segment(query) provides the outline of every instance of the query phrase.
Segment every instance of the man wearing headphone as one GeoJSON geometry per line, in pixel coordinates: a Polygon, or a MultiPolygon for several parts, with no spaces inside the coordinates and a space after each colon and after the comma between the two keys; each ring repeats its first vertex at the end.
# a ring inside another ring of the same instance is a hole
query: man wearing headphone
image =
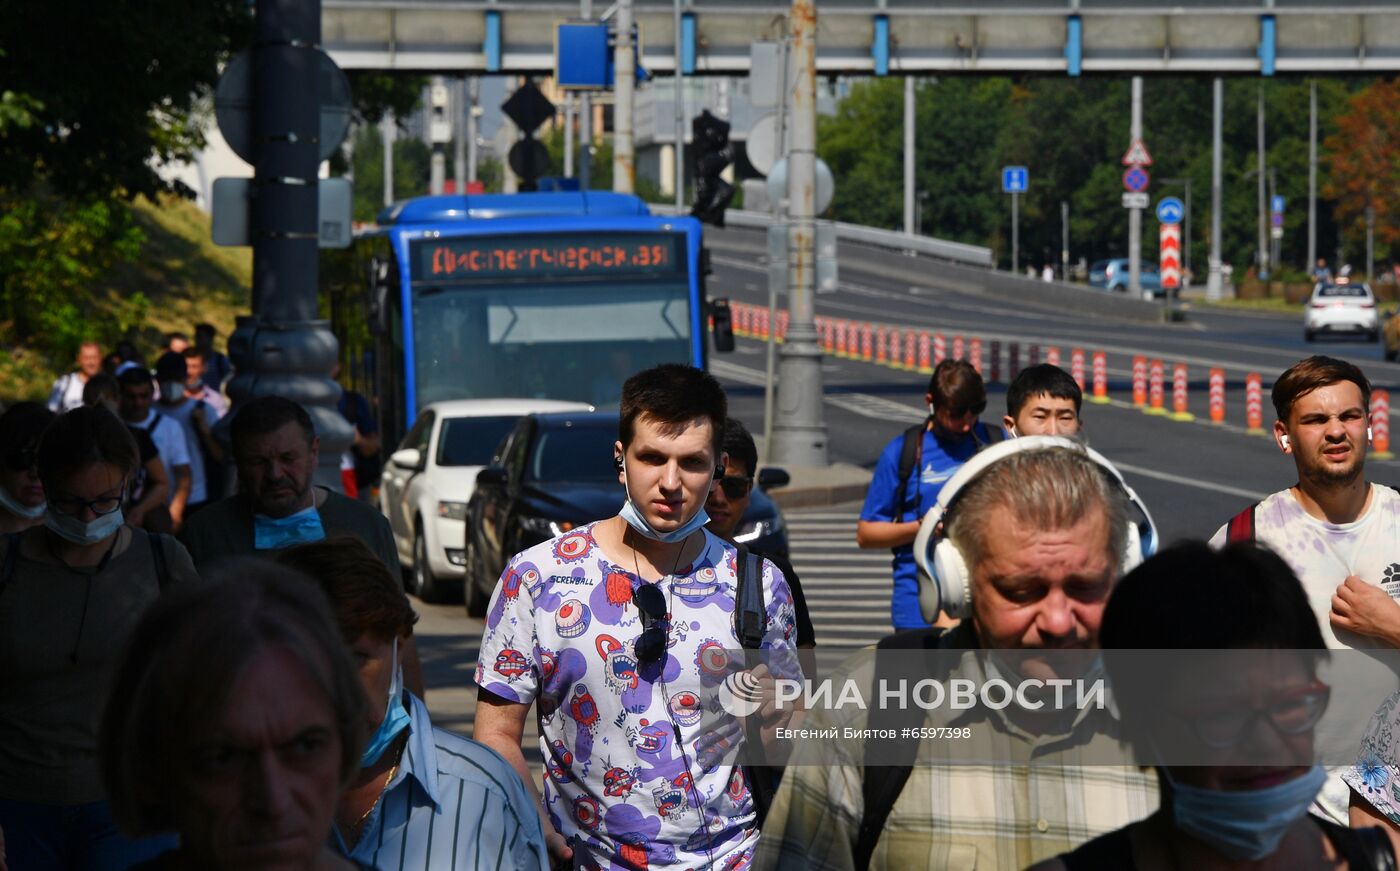
{"type": "MultiPolygon", "coordinates": [[[[955,628],[898,633],[880,642],[880,650],[920,650],[918,674],[949,685],[958,678],[984,683],[1000,650],[1021,676],[1044,681],[1078,676],[1063,673],[1064,659],[1035,651],[1096,649],[1101,615],[1117,579],[1155,548],[1156,532],[1146,508],[1105,458],[1062,437],[1027,436],[990,447],[968,462],[945,486],[918,531],[913,550],[920,568],[922,614],[929,620],[940,610],[962,620],[955,628]],[[988,650],[988,656],[956,654],[968,650],[988,650]],[[1130,518],[1130,510],[1142,514],[1142,528],[1130,518]]],[[[956,743],[933,737],[796,743],[761,839],[758,867],[823,871],[930,868],[1020,868],[1150,814],[1158,804],[1154,777],[1136,766],[996,763],[973,749],[967,764],[948,762],[959,754],[956,743]]],[[[967,712],[881,702],[864,709],[818,705],[809,710],[803,728],[904,736],[903,727],[967,726],[973,739],[990,737],[1012,748],[1009,759],[1032,758],[1044,747],[1120,747],[1112,708],[1076,712],[1026,728],[1026,711],[977,707],[967,712]]],[[[850,663],[848,674],[873,687],[891,684],[886,655],[871,659],[850,663]]]]}
{"type": "MultiPolygon", "coordinates": [[[[1298,482],[1241,511],[1216,532],[1211,544],[1256,540],[1276,550],[1299,577],[1318,618],[1326,645],[1332,649],[1400,647],[1400,520],[1400,495],[1394,488],[1367,482],[1364,466],[1370,438],[1370,383],[1361,370],[1350,362],[1316,354],[1287,369],[1274,384],[1271,397],[1277,416],[1272,432],[1279,451],[1293,458],[1298,482]]],[[[1358,813],[1374,817],[1376,813],[1368,801],[1349,793],[1335,776],[1319,796],[1319,811],[1344,826],[1358,813]]]]}
{"type": "Polygon", "coordinates": [[[946,359],[937,365],[930,379],[925,398],[930,414],[923,428],[912,428],[886,445],[879,458],[857,526],[857,543],[862,549],[892,549],[893,587],[891,601],[891,622],[896,631],[928,627],[918,605],[918,579],[911,547],[921,519],[937,499],[940,489],[981,447],[1004,438],[1000,427],[986,427],[977,418],[986,409],[987,395],[983,379],[968,361],[946,359]]]}

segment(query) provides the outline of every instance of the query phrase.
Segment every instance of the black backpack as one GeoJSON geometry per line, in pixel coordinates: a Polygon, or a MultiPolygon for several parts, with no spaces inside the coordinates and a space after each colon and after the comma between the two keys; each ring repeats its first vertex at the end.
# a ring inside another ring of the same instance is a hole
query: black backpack
{"type": "MultiPolygon", "coordinates": [[[[906,495],[909,481],[920,464],[922,456],[922,437],[928,426],[926,422],[906,428],[901,437],[901,450],[898,471],[899,488],[898,493],[898,506],[894,522],[902,521],[908,506],[906,495]]],[[[989,446],[1005,440],[1006,436],[1002,428],[996,425],[986,427],[988,437],[985,442],[978,438],[975,423],[971,433],[973,439],[977,442],[979,451],[989,446]]]]}
{"type": "MultiPolygon", "coordinates": [[[[762,585],[762,572],[763,558],[742,544],[736,544],[736,592],[735,629],[742,646],[747,651],[761,650],[767,624],[766,607],[762,585]]],[[[760,830],[771,806],[783,769],[775,766],[743,765],[743,769],[755,807],[756,823],[760,830]]],[[[750,720],[745,723],[745,742],[762,742],[756,721],[750,720]]],[[[751,667],[753,662],[746,662],[746,667],[751,667]]],[[[756,658],[746,655],[746,659],[756,658]]]]}
{"type": "MultiPolygon", "coordinates": [[[[164,549],[165,534],[147,532],[147,536],[157,577],[158,590],[161,594],[168,588],[169,574],[164,549]]],[[[19,538],[22,533],[10,533],[6,538],[6,550],[0,566],[0,594],[4,591],[14,573],[19,547],[19,538]]]]}

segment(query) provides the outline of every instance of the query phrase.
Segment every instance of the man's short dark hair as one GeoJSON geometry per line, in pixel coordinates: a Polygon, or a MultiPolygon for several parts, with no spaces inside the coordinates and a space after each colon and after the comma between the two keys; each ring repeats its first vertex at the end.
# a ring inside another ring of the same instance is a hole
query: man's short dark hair
{"type": "Polygon", "coordinates": [[[1045,362],[1022,370],[1009,385],[1007,395],[1007,414],[1014,419],[1030,399],[1042,395],[1057,399],[1073,400],[1076,415],[1080,413],[1082,402],[1082,391],[1072,377],[1060,367],[1045,362]]]}
{"type": "Polygon", "coordinates": [[[204,361],[205,353],[199,349],[197,345],[191,344],[186,350],[182,352],[182,355],[186,360],[197,359],[204,361]]]}
{"type": "Polygon", "coordinates": [[[1281,375],[1272,388],[1271,397],[1278,419],[1287,423],[1293,406],[1298,399],[1320,388],[1346,381],[1354,383],[1362,394],[1363,406],[1369,416],[1371,384],[1359,367],[1347,361],[1323,355],[1313,355],[1295,364],[1281,375]]]}
{"type": "Polygon", "coordinates": [[[144,366],[139,365],[125,370],[116,376],[119,384],[124,388],[130,386],[151,386],[152,378],[151,373],[144,366]]]}
{"type": "Polygon", "coordinates": [[[58,416],[45,430],[39,441],[36,457],[37,470],[46,490],[71,474],[98,463],[110,464],[122,470],[125,475],[132,475],[140,465],[139,452],[128,427],[103,405],[78,407],[58,416]]]}
{"type": "Polygon", "coordinates": [[[311,444],[315,437],[314,425],[309,415],[301,405],[283,397],[268,395],[250,400],[235,412],[230,429],[230,435],[235,454],[240,452],[248,439],[270,434],[291,423],[297,424],[304,434],[307,444],[311,444]]]}
{"type": "Polygon", "coordinates": [[[121,396],[120,384],[115,376],[105,373],[100,373],[89,378],[84,387],[82,396],[84,405],[94,405],[104,400],[119,401],[121,396]]]}
{"type": "Polygon", "coordinates": [[[669,432],[678,430],[699,417],[707,418],[712,424],[714,449],[719,453],[727,417],[727,398],[717,380],[702,370],[684,364],[662,364],[633,375],[623,385],[620,407],[620,439],[625,449],[632,440],[637,419],[644,416],[660,424],[669,432]]]}
{"type": "Polygon", "coordinates": [[[731,462],[737,461],[745,466],[750,476],[755,476],[757,469],[757,452],[754,439],[742,422],[732,417],[727,419],[724,428],[722,443],[722,452],[728,455],[731,462]]]}
{"type": "Polygon", "coordinates": [[[213,324],[205,322],[201,322],[194,326],[194,332],[197,337],[201,332],[209,334],[212,337],[217,335],[217,330],[213,324]]]}
{"type": "Polygon", "coordinates": [[[935,368],[928,385],[928,393],[932,395],[932,403],[935,409],[956,408],[969,408],[986,403],[986,391],[983,379],[969,361],[948,358],[939,363],[935,368]]]}

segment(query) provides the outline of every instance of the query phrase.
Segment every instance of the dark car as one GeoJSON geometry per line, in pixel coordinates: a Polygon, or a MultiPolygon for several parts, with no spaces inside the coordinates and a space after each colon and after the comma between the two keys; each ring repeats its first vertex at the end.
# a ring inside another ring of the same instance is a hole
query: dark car
{"type": "MultiPolygon", "coordinates": [[[[559,412],[524,416],[499,446],[490,466],[480,472],[467,511],[464,595],[469,614],[481,617],[508,560],[516,553],[578,527],[617,514],[626,497],[613,462],[613,446],[618,437],[617,412],[559,412]]],[[[785,483],[788,475],[777,469],[764,469],[736,537],[763,553],[788,555],[788,541],[780,510],[761,488],[785,483]]]]}

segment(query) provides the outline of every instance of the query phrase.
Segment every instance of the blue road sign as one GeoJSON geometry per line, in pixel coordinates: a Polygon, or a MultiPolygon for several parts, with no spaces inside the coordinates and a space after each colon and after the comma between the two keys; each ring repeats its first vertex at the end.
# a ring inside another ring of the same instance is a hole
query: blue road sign
{"type": "Polygon", "coordinates": [[[1181,200],[1173,196],[1168,196],[1159,201],[1156,208],[1156,215],[1160,223],[1167,224],[1174,224],[1181,223],[1184,213],[1184,207],[1181,200]]]}
{"type": "Polygon", "coordinates": [[[1008,166],[1002,168],[1002,190],[1006,193],[1025,193],[1028,188],[1028,169],[1023,166],[1008,166]]]}
{"type": "Polygon", "coordinates": [[[1274,195],[1271,199],[1271,211],[1275,213],[1283,213],[1285,210],[1285,197],[1281,195],[1274,195]]]}
{"type": "Polygon", "coordinates": [[[1129,192],[1138,193],[1146,191],[1150,183],[1150,174],[1140,166],[1133,166],[1124,172],[1123,177],[1124,188],[1129,192]]]}

